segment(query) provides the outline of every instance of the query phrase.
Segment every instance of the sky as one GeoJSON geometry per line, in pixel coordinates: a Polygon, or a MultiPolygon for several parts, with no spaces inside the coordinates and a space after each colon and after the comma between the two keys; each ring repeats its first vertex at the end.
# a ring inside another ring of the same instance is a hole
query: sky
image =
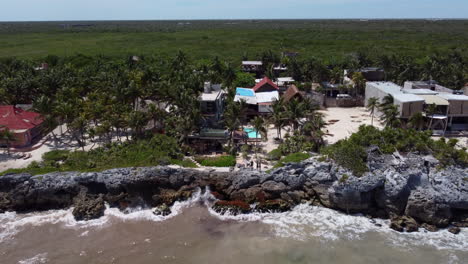
{"type": "Polygon", "coordinates": [[[199,19],[284,19],[357,18],[468,18],[468,0],[0,0],[0,21],[31,21],[72,20],[162,20],[199,19]]]}

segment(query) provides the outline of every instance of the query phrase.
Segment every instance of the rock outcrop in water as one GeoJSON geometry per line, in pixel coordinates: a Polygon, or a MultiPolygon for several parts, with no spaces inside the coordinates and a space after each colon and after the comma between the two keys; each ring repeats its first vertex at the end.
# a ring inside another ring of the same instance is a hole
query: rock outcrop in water
{"type": "Polygon", "coordinates": [[[468,226],[468,168],[452,167],[440,170],[435,159],[411,154],[402,157],[398,155],[374,155],[370,153],[368,165],[371,172],[356,178],[352,173],[330,161],[321,161],[321,158],[315,157],[298,164],[290,164],[269,173],[265,173],[248,170],[230,173],[208,172],[193,170],[162,167],[114,169],[98,173],[53,173],[37,176],[26,174],[0,176],[0,212],[13,210],[18,212],[74,207],[73,214],[77,220],[87,220],[100,217],[104,212],[104,202],[123,210],[128,207],[143,206],[156,207],[155,213],[165,215],[170,212],[169,206],[176,201],[188,199],[196,189],[207,187],[218,200],[213,206],[218,212],[247,213],[254,211],[285,211],[302,202],[306,202],[350,213],[360,213],[373,217],[392,218],[391,227],[399,231],[417,231],[420,224],[430,231],[453,224],[458,227],[468,226]]]}

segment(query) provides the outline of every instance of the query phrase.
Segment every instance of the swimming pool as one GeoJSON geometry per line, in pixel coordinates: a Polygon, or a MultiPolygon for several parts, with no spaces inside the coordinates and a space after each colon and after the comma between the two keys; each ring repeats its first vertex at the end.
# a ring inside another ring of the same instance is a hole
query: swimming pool
{"type": "Polygon", "coordinates": [[[250,97],[255,97],[255,94],[253,90],[252,89],[244,88],[237,88],[236,91],[236,95],[250,97]]]}
{"type": "Polygon", "coordinates": [[[256,135],[256,132],[254,128],[244,128],[244,130],[247,134],[249,139],[256,139],[256,138],[260,139],[261,137],[261,135],[260,134],[256,135]]]}

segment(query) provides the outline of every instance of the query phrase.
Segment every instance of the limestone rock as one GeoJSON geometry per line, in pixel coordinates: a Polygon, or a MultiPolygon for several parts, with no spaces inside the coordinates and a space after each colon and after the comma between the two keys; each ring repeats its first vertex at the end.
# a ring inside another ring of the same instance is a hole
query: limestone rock
{"type": "Polygon", "coordinates": [[[104,215],[105,207],[104,201],[102,195],[101,195],[96,198],[88,196],[84,196],[80,198],[78,198],[74,206],[73,213],[74,218],[78,221],[89,220],[100,218],[104,215]]]}

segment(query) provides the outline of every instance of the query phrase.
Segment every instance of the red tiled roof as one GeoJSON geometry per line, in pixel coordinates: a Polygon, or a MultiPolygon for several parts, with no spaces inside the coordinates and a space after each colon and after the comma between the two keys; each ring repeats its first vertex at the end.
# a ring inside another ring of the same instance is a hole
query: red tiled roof
{"type": "Polygon", "coordinates": [[[38,113],[25,111],[19,108],[17,108],[11,105],[5,106],[0,106],[0,127],[6,127],[10,130],[15,130],[30,129],[40,125],[43,121],[42,117],[38,113]]]}
{"type": "Polygon", "coordinates": [[[255,92],[262,87],[267,84],[268,84],[277,90],[279,90],[279,87],[274,83],[267,77],[264,77],[260,82],[253,87],[254,92],[255,92]]]}

